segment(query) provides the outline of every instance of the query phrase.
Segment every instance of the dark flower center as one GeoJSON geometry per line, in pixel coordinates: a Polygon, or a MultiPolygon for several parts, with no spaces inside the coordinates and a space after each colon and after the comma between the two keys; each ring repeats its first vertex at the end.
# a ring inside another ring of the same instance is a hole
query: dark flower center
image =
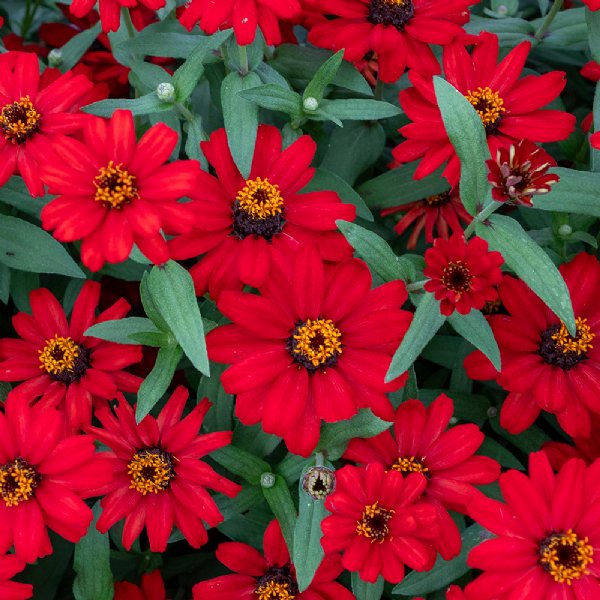
{"type": "Polygon", "coordinates": [[[457,293],[463,293],[469,291],[471,287],[471,283],[473,278],[467,265],[461,261],[455,261],[447,264],[447,265],[443,270],[441,281],[444,287],[457,293]]]}
{"type": "Polygon", "coordinates": [[[143,495],[162,492],[168,488],[171,480],[175,475],[173,464],[174,457],[170,454],[163,451],[159,448],[147,448],[136,452],[128,465],[128,473],[130,477],[130,489],[134,489],[143,495]]]}
{"type": "Polygon", "coordinates": [[[46,340],[44,348],[38,351],[40,364],[40,368],[45,370],[53,380],[58,381],[67,385],[80,380],[90,366],[90,350],[81,345],[76,344],[70,337],[66,338],[56,335],[52,339],[46,340]]]}
{"type": "Polygon", "coordinates": [[[490,300],[486,301],[482,309],[482,312],[487,315],[496,314],[500,312],[502,308],[502,303],[499,297],[494,300],[490,300]]]}
{"type": "Polygon", "coordinates": [[[413,456],[409,458],[404,458],[400,457],[389,467],[393,470],[399,471],[403,474],[418,473],[428,476],[429,470],[424,464],[422,460],[418,460],[413,456]]]}
{"type": "Polygon", "coordinates": [[[379,506],[378,501],[373,504],[365,506],[361,520],[357,521],[356,532],[359,535],[370,539],[371,543],[377,542],[382,543],[391,537],[388,523],[393,516],[395,511],[391,509],[386,509],[379,506]]]}
{"type": "Polygon", "coordinates": [[[449,191],[438,194],[429,196],[423,199],[423,202],[430,206],[439,206],[445,204],[450,201],[451,195],[449,191]]]}
{"type": "Polygon", "coordinates": [[[123,168],[123,163],[116,165],[110,160],[107,167],[100,168],[99,173],[94,179],[94,186],[96,187],[95,200],[101,203],[105,208],[121,210],[123,206],[129,204],[135,199],[140,197],[136,185],[136,177],[123,168]]]}
{"type": "Polygon", "coordinates": [[[387,26],[391,25],[395,27],[399,30],[403,30],[405,25],[414,15],[414,6],[412,0],[371,0],[369,4],[369,13],[367,18],[369,22],[375,25],[383,25],[387,26]]]}
{"type": "Polygon", "coordinates": [[[332,320],[319,318],[319,319],[298,322],[286,345],[287,349],[295,360],[311,372],[333,365],[337,362],[338,357],[342,352],[341,333],[332,320]]]}
{"type": "Polygon", "coordinates": [[[550,535],[541,542],[539,552],[539,562],[544,569],[551,574],[556,582],[571,585],[573,580],[579,579],[583,575],[590,574],[587,568],[593,561],[594,548],[588,543],[588,537],[580,538],[570,528],[566,533],[554,534],[550,535]]]}
{"type": "Polygon", "coordinates": [[[570,335],[564,323],[552,325],[541,334],[541,340],[538,352],[547,364],[558,366],[564,370],[569,370],[587,357],[586,352],[594,347],[592,343],[595,336],[587,322],[587,318],[577,317],[576,321],[577,329],[576,337],[570,335]]]}
{"type": "Polygon", "coordinates": [[[5,105],[2,109],[0,117],[0,126],[6,139],[14,144],[21,144],[25,142],[40,130],[40,121],[41,117],[31,102],[29,96],[24,96],[18,101],[5,105]]]}
{"type": "Polygon", "coordinates": [[[299,592],[296,579],[292,572],[290,564],[280,567],[272,566],[267,569],[266,573],[259,578],[255,590],[255,594],[258,600],[293,600],[299,592]]]}
{"type": "Polygon", "coordinates": [[[268,180],[258,177],[255,179],[247,180],[243,189],[239,191],[233,206],[233,221],[232,234],[241,239],[251,235],[265,238],[268,242],[272,240],[273,236],[281,232],[285,223],[284,214],[284,201],[280,193],[278,185],[271,184],[268,180]]]}
{"type": "Polygon", "coordinates": [[[497,92],[495,92],[488,87],[478,87],[476,90],[467,92],[466,98],[472,104],[479,116],[486,130],[487,135],[498,133],[498,125],[506,108],[504,108],[504,101],[497,92]]]}
{"type": "Polygon", "coordinates": [[[0,494],[7,507],[14,507],[19,505],[19,503],[29,500],[34,494],[35,490],[41,482],[41,477],[37,471],[32,467],[22,458],[17,458],[13,461],[0,466],[0,494]]]}

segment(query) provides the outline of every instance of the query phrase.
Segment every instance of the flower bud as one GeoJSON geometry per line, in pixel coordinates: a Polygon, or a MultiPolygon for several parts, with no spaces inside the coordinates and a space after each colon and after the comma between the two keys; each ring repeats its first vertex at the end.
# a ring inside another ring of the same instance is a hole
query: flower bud
{"type": "Polygon", "coordinates": [[[316,500],[323,500],[334,491],[336,482],[335,477],[335,470],[322,466],[313,466],[307,470],[303,477],[302,486],[306,493],[316,500]]]}
{"type": "Polygon", "coordinates": [[[156,93],[158,98],[161,102],[165,102],[172,103],[175,101],[175,89],[172,84],[167,82],[163,82],[158,85],[156,89],[156,93]]]}
{"type": "Polygon", "coordinates": [[[562,238],[567,238],[571,235],[573,231],[571,226],[567,224],[564,224],[559,227],[558,232],[559,236],[564,237],[562,238]]]}
{"type": "Polygon", "coordinates": [[[260,479],[260,483],[261,487],[266,488],[271,488],[275,485],[276,481],[276,475],[270,472],[266,472],[261,475],[260,479]]]}
{"type": "Polygon", "coordinates": [[[55,48],[50,51],[48,55],[48,63],[50,67],[57,68],[61,66],[63,62],[63,58],[61,49],[55,48]]]}
{"type": "Polygon", "coordinates": [[[319,106],[319,103],[317,99],[311,96],[310,96],[305,99],[304,98],[303,105],[304,109],[307,111],[313,112],[317,110],[319,106]]]}

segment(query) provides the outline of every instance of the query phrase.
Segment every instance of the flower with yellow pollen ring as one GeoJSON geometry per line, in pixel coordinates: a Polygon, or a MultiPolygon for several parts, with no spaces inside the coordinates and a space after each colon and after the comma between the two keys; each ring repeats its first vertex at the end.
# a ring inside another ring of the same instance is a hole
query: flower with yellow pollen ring
{"type": "Polygon", "coordinates": [[[539,561],[543,568],[550,573],[556,582],[571,585],[573,580],[589,574],[588,565],[594,562],[593,557],[594,551],[587,537],[581,539],[570,529],[565,533],[553,534],[540,543],[540,557],[539,561]]]}
{"type": "Polygon", "coordinates": [[[506,109],[503,100],[497,92],[486,86],[487,87],[479,87],[475,90],[468,90],[466,97],[475,109],[488,133],[495,131],[498,123],[506,109]]]}
{"type": "Polygon", "coordinates": [[[4,465],[0,466],[0,495],[4,501],[7,507],[16,507],[22,502],[29,500],[33,495],[40,482],[41,478],[37,471],[21,458],[17,458],[11,462],[4,465]]]}
{"type": "Polygon", "coordinates": [[[135,199],[140,197],[136,185],[136,177],[123,168],[122,162],[117,165],[111,160],[106,167],[100,168],[99,173],[94,180],[94,185],[96,188],[95,200],[101,203],[104,207],[120,210],[123,206],[131,203],[135,199]]]}
{"type": "Polygon", "coordinates": [[[541,334],[541,339],[539,353],[546,363],[557,366],[568,371],[587,357],[587,352],[593,348],[592,342],[595,338],[595,334],[591,329],[587,322],[587,318],[577,317],[576,320],[577,332],[575,337],[571,336],[564,323],[552,325],[541,334]]]}
{"type": "Polygon", "coordinates": [[[44,347],[38,351],[40,365],[40,369],[45,370],[52,380],[68,384],[80,380],[90,366],[90,350],[81,345],[79,345],[70,337],[63,337],[56,334],[53,338],[46,340],[44,347]]]}
{"type": "Polygon", "coordinates": [[[395,512],[393,509],[386,509],[379,506],[379,502],[377,500],[375,503],[365,506],[361,520],[357,521],[356,533],[369,539],[372,543],[377,542],[381,544],[385,541],[390,538],[390,532],[388,524],[395,512]]]}
{"type": "Polygon", "coordinates": [[[399,458],[391,465],[391,469],[398,471],[405,474],[414,472],[421,473],[425,475],[429,472],[428,468],[424,466],[422,460],[418,460],[413,456],[409,458],[399,458]]]}
{"type": "Polygon", "coordinates": [[[172,464],[174,457],[158,448],[148,448],[136,452],[128,465],[128,473],[131,479],[130,488],[139,492],[143,495],[150,493],[156,494],[163,491],[168,488],[171,480],[175,475],[172,464]]]}
{"type": "Polygon", "coordinates": [[[40,125],[40,115],[36,110],[31,101],[29,96],[23,96],[19,100],[6,105],[2,109],[0,117],[0,127],[4,134],[6,140],[14,144],[22,144],[33,135],[39,131],[40,125]]]}
{"type": "Polygon", "coordinates": [[[342,335],[340,331],[330,319],[320,319],[313,320],[309,319],[297,325],[288,343],[290,351],[294,359],[310,371],[314,371],[318,369],[335,363],[339,355],[343,353],[341,339],[342,335]]]}

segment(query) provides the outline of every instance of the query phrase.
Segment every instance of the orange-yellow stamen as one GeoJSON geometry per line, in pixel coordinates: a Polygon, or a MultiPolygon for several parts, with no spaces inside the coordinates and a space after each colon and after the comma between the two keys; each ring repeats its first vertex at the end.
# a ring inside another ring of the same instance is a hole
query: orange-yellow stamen
{"type": "Polygon", "coordinates": [[[505,111],[503,100],[498,93],[493,91],[488,87],[478,87],[475,91],[469,90],[466,96],[467,100],[472,104],[480,117],[484,126],[495,125],[505,111]]]}
{"type": "Polygon", "coordinates": [[[29,96],[23,96],[19,100],[6,105],[2,109],[0,117],[0,127],[4,133],[5,139],[15,144],[20,144],[24,142],[34,134],[39,131],[41,117],[33,105],[29,96]]]}
{"type": "Polygon", "coordinates": [[[20,458],[18,458],[11,462],[0,466],[0,495],[4,501],[7,507],[14,507],[30,499],[33,495],[40,482],[40,476],[34,468],[28,465],[26,461],[20,458]]]}
{"type": "Polygon", "coordinates": [[[560,329],[552,335],[552,338],[564,354],[573,353],[580,355],[593,348],[592,342],[595,336],[587,322],[587,318],[576,317],[577,332],[575,337],[570,335],[564,323],[561,323],[560,329]]]}
{"type": "Polygon", "coordinates": [[[243,211],[250,217],[254,219],[265,219],[276,216],[282,213],[284,202],[279,190],[279,186],[271,184],[267,178],[256,177],[256,179],[246,180],[244,188],[239,191],[236,198],[239,208],[243,211]]]}
{"type": "Polygon", "coordinates": [[[539,561],[543,568],[551,574],[555,582],[571,585],[574,580],[578,579],[583,575],[589,574],[588,565],[593,563],[594,548],[588,543],[588,537],[580,538],[570,529],[565,533],[553,534],[540,544],[540,557],[539,561]]]}
{"type": "Polygon", "coordinates": [[[57,375],[64,373],[66,371],[73,371],[75,366],[75,362],[79,354],[79,346],[69,337],[63,337],[56,335],[53,338],[46,340],[44,348],[38,351],[39,354],[40,368],[45,370],[48,374],[57,375]]]}
{"type": "Polygon", "coordinates": [[[409,458],[399,458],[391,465],[391,469],[398,471],[405,474],[412,473],[420,473],[425,474],[430,470],[423,465],[424,464],[413,456],[409,458]]]}
{"type": "Polygon", "coordinates": [[[271,580],[256,588],[255,593],[257,597],[257,600],[293,600],[296,596],[290,593],[289,584],[284,582],[280,583],[271,580]]]}
{"type": "Polygon", "coordinates": [[[396,511],[380,507],[378,501],[373,504],[365,506],[361,520],[357,521],[356,533],[371,540],[371,543],[378,542],[380,544],[389,539],[391,536],[388,524],[396,511]]]}
{"type": "Polygon", "coordinates": [[[168,488],[170,481],[174,476],[171,456],[157,448],[150,448],[136,452],[128,465],[128,473],[130,477],[130,489],[134,489],[143,495],[150,493],[156,494],[168,488]]]}
{"type": "Polygon", "coordinates": [[[314,367],[318,367],[324,364],[329,360],[336,357],[342,353],[341,337],[341,332],[330,319],[318,319],[314,320],[308,319],[304,324],[298,327],[293,337],[294,342],[293,347],[293,353],[305,359],[314,367]]]}
{"type": "Polygon", "coordinates": [[[107,167],[103,167],[99,169],[99,173],[94,179],[94,185],[96,188],[95,200],[102,203],[107,208],[122,209],[123,205],[129,204],[135,199],[140,197],[136,185],[136,177],[123,168],[123,163],[116,165],[110,160],[107,167]]]}

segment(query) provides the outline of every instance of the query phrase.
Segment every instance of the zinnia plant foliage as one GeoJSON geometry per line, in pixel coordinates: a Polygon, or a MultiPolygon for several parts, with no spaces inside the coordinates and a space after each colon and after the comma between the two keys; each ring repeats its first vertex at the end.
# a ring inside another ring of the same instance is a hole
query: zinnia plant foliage
{"type": "Polygon", "coordinates": [[[530,600],[600,600],[600,257],[600,2],[581,0],[0,0],[0,600],[530,600]]]}

